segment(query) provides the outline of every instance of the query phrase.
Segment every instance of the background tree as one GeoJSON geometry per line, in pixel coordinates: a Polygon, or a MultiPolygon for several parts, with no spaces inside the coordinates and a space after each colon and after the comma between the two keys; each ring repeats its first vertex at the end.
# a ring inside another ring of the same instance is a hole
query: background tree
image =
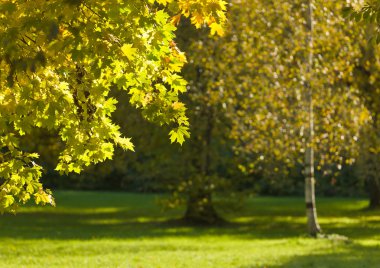
{"type": "Polygon", "coordinates": [[[363,138],[361,142],[361,146],[357,175],[366,182],[369,196],[369,207],[373,209],[376,208],[380,208],[380,172],[378,169],[380,162],[380,129],[379,125],[380,119],[380,97],[379,78],[378,74],[379,70],[379,55],[380,51],[377,45],[375,45],[373,41],[367,41],[373,34],[374,29],[373,25],[369,25],[366,30],[366,34],[368,38],[361,42],[362,55],[357,64],[355,71],[355,77],[354,82],[360,90],[360,96],[369,112],[370,116],[370,120],[367,125],[363,128],[362,133],[363,138]]]}
{"type": "Polygon", "coordinates": [[[362,21],[361,27],[365,33],[362,39],[357,41],[361,44],[362,55],[355,69],[355,83],[358,87],[360,91],[360,95],[370,113],[370,122],[363,130],[363,134],[364,138],[361,144],[361,149],[358,174],[362,179],[366,181],[370,201],[369,208],[380,208],[380,173],[378,169],[380,162],[380,148],[379,109],[380,92],[378,79],[379,55],[380,51],[377,45],[380,41],[379,29],[380,23],[380,1],[374,0],[363,3],[351,3],[351,6],[345,7],[343,10],[344,15],[359,22],[362,21]]]}
{"type": "MultiPolygon", "coordinates": [[[[342,4],[317,1],[315,5],[315,23],[312,64],[309,60],[310,49],[304,45],[309,33],[305,29],[306,13],[311,3],[303,1],[264,4],[257,1],[232,1],[230,13],[230,24],[223,40],[218,41],[216,50],[221,51],[224,56],[218,65],[213,67],[213,72],[218,79],[213,83],[223,87],[229,118],[233,125],[231,136],[236,140],[235,149],[241,160],[242,169],[248,173],[261,172],[259,168],[266,162],[279,164],[268,171],[264,171],[274,176],[281,171],[288,172],[288,168],[301,164],[306,165],[303,158],[306,144],[316,152],[316,170],[330,172],[341,169],[343,165],[352,163],[357,151],[357,143],[360,127],[366,119],[366,112],[357,95],[357,89],[351,86],[353,70],[360,50],[353,38],[356,29],[346,23],[340,15],[342,4]],[[310,123],[309,115],[310,98],[305,100],[304,89],[306,83],[313,89],[314,119],[314,134],[312,141],[307,140],[307,130],[310,123]],[[313,63],[312,75],[307,71],[313,63]]],[[[310,233],[314,235],[318,232],[318,228],[310,228],[310,233]]],[[[207,67],[208,61],[202,64],[207,67]]]]}
{"type": "MultiPolygon", "coordinates": [[[[192,111],[194,130],[190,148],[184,147],[190,156],[188,163],[193,163],[187,170],[188,176],[180,176],[179,181],[183,180],[178,189],[188,197],[186,218],[214,222],[217,218],[213,205],[212,196],[219,189],[216,177],[220,176],[213,167],[218,161],[215,152],[220,152],[220,144],[215,147],[210,145],[224,139],[219,133],[230,132],[232,127],[231,137],[235,140],[235,149],[240,159],[240,165],[247,173],[254,172],[266,173],[268,177],[284,173],[294,172],[295,167],[305,162],[302,155],[308,152],[309,170],[303,174],[309,174],[308,189],[313,188],[313,150],[318,150],[316,170],[334,174],[344,165],[352,163],[357,151],[357,141],[360,127],[366,118],[366,113],[356,94],[356,89],[349,87],[356,57],[360,52],[355,43],[348,43],[343,51],[338,51],[355,30],[346,26],[340,14],[341,5],[333,4],[327,8],[320,1],[316,9],[317,19],[315,57],[310,60],[311,47],[304,40],[310,40],[310,34],[305,26],[307,21],[307,12],[312,4],[308,2],[286,3],[269,9],[259,2],[250,2],[232,1],[229,15],[229,23],[224,38],[213,39],[197,36],[191,43],[189,39],[194,33],[181,30],[185,38],[178,42],[186,46],[184,50],[189,51],[192,59],[184,71],[184,75],[190,82],[189,106],[192,111]],[[311,94],[303,91],[306,85],[307,92],[311,87],[315,88],[315,108],[310,110],[311,94]],[[313,114],[314,110],[316,114],[316,128],[309,127],[313,114]],[[310,140],[306,134],[315,132],[310,140]],[[241,3],[250,8],[241,9],[241,3]],[[311,75],[311,64],[315,67],[311,75]],[[214,179],[210,179],[210,174],[214,174],[214,179]]],[[[314,235],[320,231],[316,218],[314,202],[307,205],[311,212],[309,232],[314,235]]],[[[313,191],[307,191],[310,201],[314,200],[313,191]]],[[[234,145],[229,140],[228,145],[234,145]]]]}
{"type": "MultiPolygon", "coordinates": [[[[228,136],[231,125],[226,115],[224,87],[222,81],[224,76],[224,72],[217,72],[221,67],[225,58],[229,56],[224,49],[227,45],[225,38],[208,38],[206,32],[195,32],[186,24],[182,26],[187,30],[182,30],[178,40],[179,46],[192,55],[191,60],[183,70],[184,76],[189,83],[188,87],[187,104],[191,108],[189,112],[190,121],[193,126],[192,131],[193,136],[188,145],[183,148],[187,151],[187,162],[192,164],[191,172],[185,178],[185,183],[182,192],[186,193],[187,199],[185,219],[190,221],[216,223],[222,219],[214,207],[216,193],[223,193],[222,197],[216,202],[216,206],[220,208],[219,204],[224,203],[223,208],[227,208],[238,204],[239,202],[230,203],[228,196],[232,194],[237,202],[236,190],[238,178],[231,178],[238,173],[233,163],[232,142],[228,136]],[[189,36],[193,37],[189,41],[189,36]]],[[[229,21],[236,18],[229,17],[229,21]]]]}

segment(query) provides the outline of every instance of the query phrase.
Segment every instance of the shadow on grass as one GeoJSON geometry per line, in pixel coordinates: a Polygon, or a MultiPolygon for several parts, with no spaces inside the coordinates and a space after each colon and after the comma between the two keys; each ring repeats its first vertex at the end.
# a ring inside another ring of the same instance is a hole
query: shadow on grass
{"type": "MultiPolygon", "coordinates": [[[[351,268],[368,268],[379,267],[380,259],[379,246],[365,246],[357,244],[352,244],[345,247],[343,252],[329,253],[318,252],[314,254],[305,255],[299,256],[295,256],[284,262],[279,265],[271,266],[273,268],[285,267],[298,268],[334,268],[338,267],[351,268]]],[[[258,267],[254,265],[250,266],[240,266],[239,268],[249,268],[258,267]]]]}
{"type": "MultiPolygon", "coordinates": [[[[9,215],[3,216],[0,222],[0,238],[37,239],[82,239],[105,238],[121,239],[152,238],[158,237],[183,236],[189,237],[213,235],[224,235],[237,236],[248,239],[272,239],[295,237],[305,234],[305,221],[303,217],[261,216],[252,216],[241,222],[231,222],[216,226],[193,226],[180,221],[169,219],[164,216],[138,216],[128,210],[120,210],[112,212],[98,212],[94,213],[88,212],[83,214],[66,212],[46,212],[20,213],[16,216],[9,215]]],[[[372,237],[375,233],[380,234],[380,222],[376,221],[357,224],[334,222],[323,225],[328,233],[337,233],[345,235],[351,238],[357,238],[372,237]]]]}
{"type": "MultiPolygon", "coordinates": [[[[177,236],[192,237],[198,237],[212,235],[222,235],[237,236],[243,239],[274,239],[296,237],[305,235],[306,220],[304,216],[303,202],[302,198],[256,198],[248,202],[247,208],[237,216],[228,216],[231,222],[217,226],[191,226],[179,221],[173,220],[181,216],[181,211],[163,213],[155,203],[155,196],[118,193],[89,193],[63,192],[57,194],[58,208],[29,208],[20,212],[16,216],[10,215],[0,216],[0,238],[33,239],[55,239],[59,240],[72,239],[86,240],[96,238],[127,239],[171,237],[177,236]]],[[[380,234],[380,216],[377,212],[362,212],[363,201],[328,199],[320,201],[321,212],[324,222],[323,226],[328,233],[337,233],[353,238],[359,238],[372,237],[376,234],[380,234]]]]}
{"type": "Polygon", "coordinates": [[[45,238],[48,239],[84,239],[103,238],[126,239],[179,236],[184,236],[189,237],[211,235],[228,235],[246,237],[247,239],[258,238],[267,238],[292,237],[302,234],[304,224],[295,223],[279,218],[255,217],[248,221],[240,223],[238,222],[230,222],[214,226],[210,226],[190,225],[180,220],[175,220],[157,216],[155,217],[138,217],[132,216],[126,211],[121,210],[117,212],[91,213],[84,214],[33,212],[35,213],[20,213],[16,216],[7,215],[2,217],[0,221],[0,238],[37,239],[45,238]]]}

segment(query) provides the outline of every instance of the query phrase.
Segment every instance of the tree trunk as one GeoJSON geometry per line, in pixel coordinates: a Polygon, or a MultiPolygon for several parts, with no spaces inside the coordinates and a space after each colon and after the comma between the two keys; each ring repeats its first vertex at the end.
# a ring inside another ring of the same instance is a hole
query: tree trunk
{"type": "Polygon", "coordinates": [[[187,222],[195,224],[214,224],[222,221],[222,218],[218,214],[215,209],[212,202],[212,196],[211,192],[205,192],[200,190],[192,195],[188,196],[187,208],[183,219],[187,222]]]}
{"type": "Polygon", "coordinates": [[[315,236],[319,233],[321,233],[321,229],[318,222],[317,215],[315,197],[315,181],[314,174],[313,153],[313,149],[311,146],[307,146],[305,153],[305,168],[304,172],[305,180],[305,193],[306,209],[307,221],[308,233],[313,236],[315,236]]]}
{"type": "Polygon", "coordinates": [[[379,181],[377,177],[372,177],[368,178],[367,184],[368,183],[369,202],[369,208],[372,209],[379,209],[380,207],[380,185],[379,181]]]}
{"type": "Polygon", "coordinates": [[[205,127],[199,141],[200,150],[198,154],[200,162],[198,166],[199,170],[199,177],[195,179],[195,183],[193,183],[192,189],[189,189],[189,193],[187,201],[187,208],[183,219],[187,222],[194,224],[213,224],[224,221],[215,210],[212,197],[213,187],[211,179],[212,172],[211,167],[211,149],[212,136],[214,128],[214,108],[208,104],[204,111],[205,127]]]}
{"type": "Polygon", "coordinates": [[[311,81],[313,64],[313,23],[312,0],[307,0],[306,23],[306,42],[307,50],[306,75],[305,88],[307,108],[308,120],[306,131],[304,164],[305,188],[305,192],[306,210],[308,231],[310,235],[315,236],[319,233],[321,233],[321,229],[318,222],[315,200],[315,188],[314,165],[314,151],[313,147],[314,125],[313,102],[313,90],[311,85],[311,81]]]}
{"type": "MultiPolygon", "coordinates": [[[[368,157],[365,164],[366,171],[365,172],[367,176],[367,183],[369,198],[369,209],[376,209],[380,208],[380,173],[379,162],[380,158],[378,152],[368,152],[368,157]]],[[[376,123],[378,119],[377,118],[377,113],[374,117],[374,122],[372,130],[373,130],[372,136],[369,140],[370,143],[370,147],[375,148],[379,146],[378,140],[380,139],[376,123]]],[[[366,149],[369,151],[369,148],[366,149]]]]}

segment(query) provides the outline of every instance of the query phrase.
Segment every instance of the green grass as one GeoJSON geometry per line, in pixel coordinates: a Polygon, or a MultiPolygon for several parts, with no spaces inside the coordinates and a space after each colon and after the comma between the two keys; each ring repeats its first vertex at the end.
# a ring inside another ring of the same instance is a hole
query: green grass
{"type": "Polygon", "coordinates": [[[367,204],[365,200],[328,198],[318,200],[320,222],[325,232],[335,233],[349,237],[348,241],[337,239],[312,239],[305,235],[304,203],[302,198],[272,198],[262,197],[249,199],[244,210],[235,215],[227,215],[233,224],[221,227],[195,227],[177,226],[167,220],[181,215],[181,211],[163,212],[155,202],[157,196],[148,195],[96,192],[67,192],[56,192],[57,208],[45,207],[33,207],[23,208],[16,216],[10,215],[0,216],[0,267],[86,267],[169,268],[174,267],[205,268],[211,267],[220,268],[281,267],[380,267],[380,212],[364,211],[367,204]]]}

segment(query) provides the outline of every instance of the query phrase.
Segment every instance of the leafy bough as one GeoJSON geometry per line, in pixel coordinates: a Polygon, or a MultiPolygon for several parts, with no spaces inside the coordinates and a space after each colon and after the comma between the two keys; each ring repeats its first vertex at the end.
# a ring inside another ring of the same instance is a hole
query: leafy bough
{"type": "Polygon", "coordinates": [[[202,1],[140,0],[129,1],[113,0],[100,1],[90,0],[17,1],[11,0],[0,3],[0,192],[0,212],[15,212],[18,207],[32,199],[38,204],[55,204],[50,190],[45,190],[40,181],[42,169],[36,162],[39,154],[24,152],[19,143],[23,135],[32,133],[33,128],[43,128],[57,133],[64,144],[56,169],[61,173],[81,172],[85,166],[112,158],[115,145],[127,150],[135,150],[131,139],[123,136],[118,126],[110,118],[116,108],[117,100],[109,96],[112,90],[122,90],[130,95],[130,103],[141,111],[146,119],[162,125],[171,125],[170,138],[172,142],[182,143],[189,134],[189,124],[185,113],[186,108],[179,100],[179,94],[186,92],[186,82],[179,73],[186,60],[183,52],[179,51],[174,41],[176,26],[182,16],[188,17],[197,28],[206,23],[214,34],[223,34],[222,27],[225,20],[225,2],[213,0],[202,1]]]}

